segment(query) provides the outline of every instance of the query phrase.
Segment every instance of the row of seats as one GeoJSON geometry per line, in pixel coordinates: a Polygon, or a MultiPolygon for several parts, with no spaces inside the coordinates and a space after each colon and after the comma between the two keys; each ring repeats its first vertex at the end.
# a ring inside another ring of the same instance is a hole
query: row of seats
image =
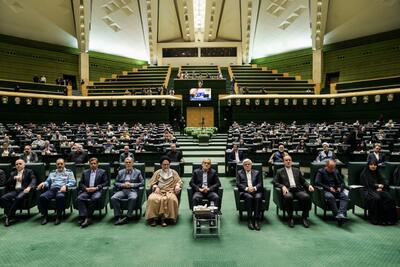
{"type": "Polygon", "coordinates": [[[314,84],[304,80],[299,80],[293,76],[289,76],[285,74],[270,70],[265,70],[259,67],[245,66],[229,66],[234,80],[238,85],[240,94],[314,94],[314,84]]]}
{"type": "Polygon", "coordinates": [[[136,95],[163,94],[163,85],[165,84],[169,70],[169,66],[148,66],[148,67],[140,69],[136,71],[125,72],[125,73],[111,78],[107,78],[102,81],[95,82],[87,86],[88,96],[100,95],[117,95],[132,94],[136,95]]]}
{"type": "Polygon", "coordinates": [[[372,79],[343,82],[339,82],[331,85],[332,89],[331,92],[343,93],[363,91],[377,90],[386,89],[396,88],[400,88],[400,76],[392,76],[390,77],[385,77],[372,79]]]}
{"type": "MultiPolygon", "coordinates": [[[[357,206],[363,209],[365,214],[368,212],[362,195],[363,191],[363,187],[360,182],[360,174],[367,164],[366,162],[350,162],[348,166],[348,183],[347,188],[349,191],[349,201],[348,209],[352,209],[354,214],[354,207],[357,206]]],[[[384,167],[380,167],[379,171],[389,186],[389,191],[395,200],[397,205],[400,206],[400,185],[393,185],[392,176],[396,168],[400,168],[400,163],[388,162],[384,167]]],[[[326,214],[329,208],[325,199],[323,189],[315,186],[315,191],[311,194],[312,202],[314,205],[314,211],[317,215],[317,208],[324,210],[324,218],[326,218],[326,214]]],[[[30,215],[30,209],[37,205],[37,200],[40,194],[36,190],[32,190],[26,201],[18,208],[27,210],[30,215]]],[[[107,214],[107,206],[113,191],[106,187],[104,187],[101,200],[96,208],[101,213],[103,208],[107,214]]],[[[283,210],[283,216],[285,216],[283,201],[282,195],[279,188],[273,188],[273,202],[275,203],[277,215],[279,215],[279,210],[283,210]]],[[[72,187],[66,197],[67,203],[66,208],[72,212],[72,208],[77,209],[76,199],[77,195],[77,189],[72,187]]],[[[34,164],[27,164],[25,168],[29,168],[34,171],[39,183],[44,180],[44,165],[40,163],[34,164]]],[[[240,198],[238,189],[235,185],[233,189],[236,207],[239,212],[240,219],[243,215],[243,211],[246,211],[244,200],[240,198]]],[[[261,213],[268,211],[271,197],[271,190],[268,186],[264,186],[263,197],[263,204],[261,208],[261,213]]],[[[145,188],[143,186],[139,191],[137,205],[135,208],[137,217],[142,214],[142,208],[144,201],[145,188]]],[[[311,163],[310,167],[311,171],[311,175],[310,184],[315,185],[315,176],[317,170],[324,167],[324,163],[311,163]]],[[[192,200],[193,192],[191,188],[187,188],[189,207],[192,210],[192,200]]],[[[135,163],[135,168],[139,169],[143,174],[145,179],[144,164],[135,163]]],[[[0,164],[0,168],[9,173],[11,170],[11,165],[0,164]]],[[[255,163],[252,168],[262,173],[262,165],[255,163]]],[[[171,164],[171,168],[179,171],[179,163],[171,164]]],[[[294,202],[294,211],[301,211],[300,205],[294,202]]],[[[74,164],[67,163],[65,167],[74,171],[74,164]]],[[[105,169],[109,174],[109,167],[105,164],[100,164],[99,167],[105,169]]],[[[221,187],[218,192],[221,200],[223,195],[223,190],[221,187]]],[[[275,167],[275,171],[284,166],[278,163],[275,167]]],[[[193,165],[192,170],[199,168],[201,165],[193,165]]],[[[4,188],[0,187],[0,195],[4,194],[4,188]]],[[[292,166],[299,166],[299,163],[294,162],[292,166]]],[[[160,164],[155,164],[156,169],[160,168],[160,164]]],[[[236,171],[243,167],[238,164],[236,171]]],[[[152,192],[147,190],[146,194],[147,196],[152,192]]],[[[218,170],[215,164],[211,167],[218,170]]],[[[337,167],[341,172],[341,165],[337,167]]],[[[128,208],[123,205],[123,210],[128,208]]],[[[51,167],[55,170],[55,164],[51,167]]],[[[178,199],[181,198],[179,193],[178,199]]],[[[208,200],[204,200],[206,204],[208,200]]]]}
{"type": "Polygon", "coordinates": [[[67,95],[67,87],[63,85],[50,84],[44,83],[37,83],[25,81],[20,81],[0,79],[0,90],[3,91],[9,91],[27,93],[45,94],[58,95],[67,95]]]}

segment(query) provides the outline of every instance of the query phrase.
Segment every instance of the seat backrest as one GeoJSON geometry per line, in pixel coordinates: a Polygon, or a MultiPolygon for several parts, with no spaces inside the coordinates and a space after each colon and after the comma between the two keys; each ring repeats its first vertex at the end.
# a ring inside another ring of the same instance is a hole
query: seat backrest
{"type": "MultiPolygon", "coordinates": [[[[310,165],[310,182],[313,186],[315,183],[315,177],[317,173],[318,170],[326,166],[326,162],[320,162],[312,161],[310,165]]],[[[336,167],[339,172],[342,176],[344,178],[342,174],[342,167],[346,166],[343,164],[337,163],[336,167]]]]}
{"type": "MultiPolygon", "coordinates": [[[[202,168],[202,164],[198,163],[193,163],[192,166],[192,172],[193,174],[194,170],[201,168],[202,168]]],[[[218,175],[218,164],[216,163],[212,163],[211,166],[211,168],[215,170],[217,173],[218,175]]]]}
{"type": "MultiPolygon", "coordinates": [[[[278,170],[284,167],[284,163],[282,162],[275,162],[273,165],[273,175],[274,177],[277,171],[278,170]]],[[[300,167],[300,163],[298,162],[292,162],[292,166],[295,167],[299,168],[300,167]]]]}
{"type": "MultiPolygon", "coordinates": [[[[180,163],[178,162],[171,162],[170,164],[170,168],[173,169],[178,172],[179,175],[180,171],[180,163]]],[[[154,171],[161,169],[161,167],[160,163],[154,163],[154,171]]]]}
{"type": "MultiPolygon", "coordinates": [[[[105,170],[107,174],[108,178],[108,179],[112,179],[111,178],[110,164],[108,163],[102,162],[104,163],[99,163],[98,168],[105,170]]],[[[89,163],[86,163],[81,166],[83,166],[83,170],[89,169],[89,163]]]]}
{"type": "Polygon", "coordinates": [[[36,184],[38,184],[46,180],[46,171],[45,164],[43,163],[27,163],[25,166],[25,168],[31,169],[34,173],[36,178],[36,184]]]}
{"type": "MultiPolygon", "coordinates": [[[[145,163],[143,163],[135,162],[134,164],[134,168],[139,169],[144,179],[146,179],[145,167],[145,163]]],[[[120,163],[119,167],[119,171],[120,170],[125,168],[125,164],[124,163],[120,163]]],[[[113,177],[111,178],[115,178],[117,177],[113,177]]]]}
{"type": "Polygon", "coordinates": [[[310,182],[313,186],[315,183],[315,177],[317,173],[318,170],[322,168],[326,165],[325,162],[312,162],[310,165],[310,182]]]}
{"type": "Polygon", "coordinates": [[[348,184],[351,185],[359,185],[361,184],[360,179],[360,175],[364,168],[367,166],[367,162],[348,162],[348,184]]]}
{"type": "Polygon", "coordinates": [[[0,169],[4,171],[7,179],[8,179],[13,168],[13,167],[11,163],[0,163],[0,169]]]}
{"type": "MultiPolygon", "coordinates": [[[[252,169],[259,171],[261,174],[261,178],[263,178],[264,177],[262,167],[262,163],[253,163],[252,165],[252,169]]],[[[242,169],[243,169],[243,163],[241,162],[242,163],[237,163],[236,166],[236,171],[235,176],[237,176],[237,172],[242,169]]]]}
{"type": "Polygon", "coordinates": [[[385,166],[383,173],[383,176],[386,182],[388,182],[389,185],[393,185],[394,183],[393,178],[393,174],[397,167],[400,167],[400,162],[387,162],[386,161],[385,166]]]}

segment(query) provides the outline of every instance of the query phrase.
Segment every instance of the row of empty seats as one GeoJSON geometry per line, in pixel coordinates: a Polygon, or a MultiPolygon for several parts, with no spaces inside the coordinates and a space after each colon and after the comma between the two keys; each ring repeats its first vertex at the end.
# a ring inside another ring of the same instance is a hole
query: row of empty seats
{"type": "Polygon", "coordinates": [[[67,95],[67,86],[63,85],[52,84],[42,83],[37,83],[26,81],[19,81],[0,79],[0,91],[7,91],[27,93],[47,94],[58,95],[67,95]]]}
{"type": "Polygon", "coordinates": [[[386,77],[371,79],[353,81],[343,82],[336,83],[331,85],[331,93],[343,93],[363,91],[379,90],[384,89],[400,88],[400,76],[393,76],[389,77],[386,77]]]}
{"type": "Polygon", "coordinates": [[[107,78],[97,82],[94,82],[87,86],[88,96],[102,95],[120,95],[129,94],[138,95],[161,94],[163,93],[161,88],[165,85],[169,74],[169,66],[149,66],[144,68],[126,72],[121,75],[115,75],[111,78],[107,78]]]}
{"type": "Polygon", "coordinates": [[[314,85],[305,80],[300,80],[294,76],[289,76],[284,73],[278,73],[272,70],[266,70],[265,68],[249,66],[238,66],[232,65],[230,68],[233,77],[239,88],[239,93],[244,94],[314,94],[314,85]]]}

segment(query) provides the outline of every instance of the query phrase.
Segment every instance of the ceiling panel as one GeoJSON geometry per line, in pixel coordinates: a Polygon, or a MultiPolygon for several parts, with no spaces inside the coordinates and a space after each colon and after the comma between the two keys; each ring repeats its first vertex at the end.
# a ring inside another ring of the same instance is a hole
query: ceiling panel
{"type": "Polygon", "coordinates": [[[177,12],[175,8],[174,0],[163,0],[159,2],[159,7],[158,30],[158,42],[163,42],[174,41],[182,38],[182,36],[177,15],[177,12]]]}
{"type": "Polygon", "coordinates": [[[309,23],[308,0],[298,0],[294,1],[290,0],[262,0],[260,6],[259,15],[256,27],[255,35],[253,44],[252,57],[257,58],[288,51],[311,47],[311,33],[309,23]]]}
{"type": "Polygon", "coordinates": [[[221,21],[219,25],[217,40],[220,41],[224,40],[231,41],[241,41],[241,30],[240,9],[240,0],[225,0],[225,4],[222,12],[221,21]]]}
{"type": "Polygon", "coordinates": [[[139,11],[138,0],[117,0],[113,1],[101,0],[93,0],[93,4],[90,35],[89,50],[112,54],[144,60],[148,60],[147,44],[145,44],[141,18],[139,11]]]}
{"type": "Polygon", "coordinates": [[[328,14],[328,18],[325,39],[325,44],[333,43],[342,41],[389,31],[400,28],[400,0],[372,0],[368,1],[362,0],[331,0],[329,5],[328,14]]]}
{"type": "Polygon", "coordinates": [[[0,3],[0,33],[6,35],[12,36],[44,42],[77,48],[77,40],[75,36],[75,31],[71,3],[69,0],[31,0],[27,1],[21,0],[2,0],[0,3]]]}

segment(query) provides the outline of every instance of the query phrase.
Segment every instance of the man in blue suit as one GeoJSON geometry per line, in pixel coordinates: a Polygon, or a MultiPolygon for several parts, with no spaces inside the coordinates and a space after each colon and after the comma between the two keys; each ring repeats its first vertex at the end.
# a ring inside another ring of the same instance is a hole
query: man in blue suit
{"type": "Polygon", "coordinates": [[[115,225],[119,225],[125,223],[127,219],[132,217],[134,207],[136,206],[136,200],[137,202],[139,188],[144,186],[144,180],[140,170],[133,168],[134,161],[131,157],[127,157],[124,162],[125,164],[125,168],[119,171],[114,186],[117,191],[111,198],[111,203],[114,209],[115,225]],[[125,200],[123,199],[127,199],[128,205],[127,217],[122,217],[122,214],[120,204],[121,200],[125,200]]]}
{"type": "Polygon", "coordinates": [[[238,188],[240,194],[240,198],[244,199],[246,207],[248,219],[248,228],[251,230],[260,230],[259,220],[261,219],[261,209],[263,193],[263,187],[262,178],[259,171],[252,169],[252,161],[249,159],[245,159],[243,162],[243,169],[238,171],[236,179],[236,184],[238,188]]]}
{"type": "Polygon", "coordinates": [[[93,222],[91,220],[95,206],[101,198],[102,194],[102,188],[109,185],[109,180],[106,171],[97,167],[99,163],[97,158],[92,158],[89,160],[90,168],[86,170],[82,173],[82,177],[80,181],[80,193],[78,196],[77,201],[79,213],[79,217],[80,217],[78,222],[83,229],[88,226],[93,222]]]}

